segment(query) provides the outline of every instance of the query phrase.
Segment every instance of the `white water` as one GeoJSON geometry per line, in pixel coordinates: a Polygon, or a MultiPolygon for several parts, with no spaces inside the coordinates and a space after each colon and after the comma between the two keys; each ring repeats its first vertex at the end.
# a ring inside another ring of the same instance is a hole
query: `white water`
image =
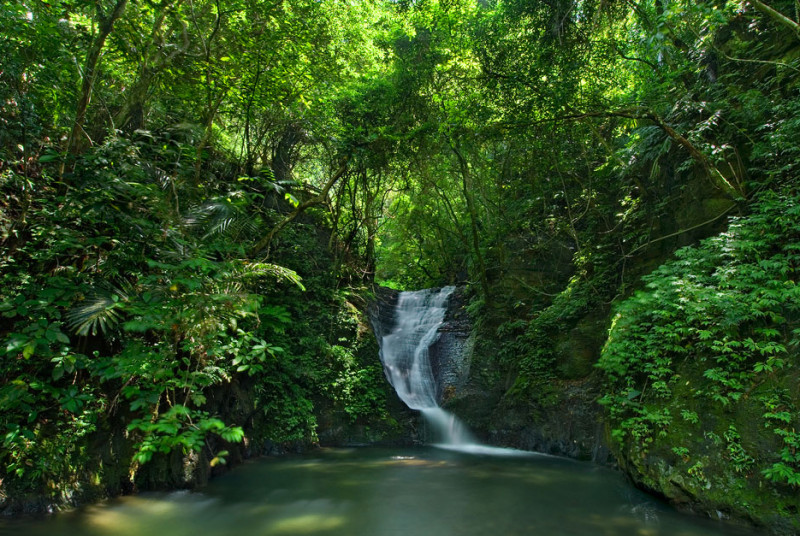
{"type": "Polygon", "coordinates": [[[536,453],[507,448],[486,446],[477,442],[468,429],[456,416],[439,407],[437,400],[437,388],[429,357],[429,349],[439,338],[438,328],[442,325],[447,308],[447,302],[455,287],[450,286],[439,289],[400,292],[394,314],[394,327],[391,333],[384,336],[380,343],[380,356],[387,378],[401,399],[412,409],[419,410],[430,427],[436,440],[435,447],[473,454],[508,456],[530,456],[536,453]]]}
{"type": "Polygon", "coordinates": [[[429,358],[429,349],[439,338],[438,330],[443,322],[448,300],[455,287],[450,286],[440,289],[400,292],[394,315],[395,323],[393,331],[381,339],[381,359],[388,379],[401,399],[412,409],[420,411],[439,442],[436,446],[468,452],[478,452],[510,450],[482,446],[476,442],[465,425],[453,415],[440,407],[437,402],[436,383],[429,358]]]}
{"type": "Polygon", "coordinates": [[[425,290],[400,293],[394,315],[394,330],[382,338],[380,355],[387,377],[399,396],[411,409],[424,410],[438,408],[436,389],[436,385],[428,355],[430,346],[439,338],[438,329],[443,321],[447,305],[447,301],[454,288],[450,286],[437,290],[425,290]]]}

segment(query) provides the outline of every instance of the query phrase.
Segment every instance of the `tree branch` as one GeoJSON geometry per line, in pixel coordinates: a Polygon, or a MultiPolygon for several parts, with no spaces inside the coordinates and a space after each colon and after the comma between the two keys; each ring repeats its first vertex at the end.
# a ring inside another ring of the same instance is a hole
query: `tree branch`
{"type": "Polygon", "coordinates": [[[775,22],[780,25],[790,29],[794,32],[800,40],[800,24],[786,16],[764,3],[758,0],[749,0],[749,2],[757,9],[771,18],[775,22]]]}
{"type": "Polygon", "coordinates": [[[654,71],[658,72],[659,70],[658,66],[650,61],[642,58],[636,57],[626,56],[622,50],[617,46],[612,44],[611,47],[620,57],[626,60],[631,61],[639,62],[647,65],[654,71]]]}
{"type": "Polygon", "coordinates": [[[256,254],[265,248],[267,249],[265,257],[269,255],[269,247],[274,237],[287,225],[295,219],[308,208],[325,203],[329,191],[334,185],[347,171],[350,157],[347,154],[342,160],[338,169],[329,179],[317,195],[301,203],[289,214],[282,220],[272,228],[268,235],[261,239],[252,249],[252,253],[256,254]]]}
{"type": "Polygon", "coordinates": [[[713,182],[734,199],[738,200],[743,197],[742,192],[727,180],[708,158],[687,139],[665,123],[663,119],[650,110],[639,108],[612,111],[594,112],[587,112],[540,120],[528,123],[527,126],[562,121],[576,121],[589,118],[598,118],[619,117],[637,120],[650,120],[665,132],[667,136],[687,150],[692,158],[701,165],[708,176],[713,182]]]}

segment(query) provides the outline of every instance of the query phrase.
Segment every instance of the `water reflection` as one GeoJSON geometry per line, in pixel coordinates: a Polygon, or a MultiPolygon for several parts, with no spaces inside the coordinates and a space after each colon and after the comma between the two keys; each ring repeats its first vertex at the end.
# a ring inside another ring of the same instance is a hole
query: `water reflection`
{"type": "Polygon", "coordinates": [[[159,493],[128,497],[39,521],[0,522],[0,535],[96,536],[180,536],[244,534],[258,536],[324,535],[329,536],[473,536],[586,535],[617,536],[694,536],[750,533],[694,517],[680,515],[629,486],[620,474],[590,465],[542,456],[489,456],[429,449],[333,449],[309,456],[252,461],[213,481],[202,493],[159,493]]]}

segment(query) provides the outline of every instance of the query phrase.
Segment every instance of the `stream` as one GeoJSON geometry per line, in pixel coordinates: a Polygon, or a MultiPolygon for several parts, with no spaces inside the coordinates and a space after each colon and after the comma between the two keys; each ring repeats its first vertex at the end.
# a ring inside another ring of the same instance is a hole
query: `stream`
{"type": "Polygon", "coordinates": [[[324,535],[331,536],[519,536],[539,535],[578,536],[684,536],[754,534],[704,518],[684,515],[632,487],[619,472],[595,465],[534,453],[479,444],[456,417],[438,406],[437,386],[427,351],[437,338],[453,287],[400,293],[391,328],[381,339],[381,359],[388,379],[407,406],[419,411],[433,431],[434,446],[411,448],[335,448],[314,450],[311,454],[252,460],[215,479],[200,492],[149,493],[116,499],[44,519],[0,521],[0,535],[63,536],[209,536],[239,534],[258,536],[324,535]]]}
{"type": "Polygon", "coordinates": [[[145,493],[113,500],[44,519],[0,521],[1,535],[62,536],[210,536],[238,534],[257,536],[321,535],[334,536],[527,536],[531,535],[682,536],[754,534],[698,517],[681,514],[630,486],[619,472],[581,462],[509,450],[502,455],[472,454],[430,447],[393,449],[373,448],[323,449],[306,455],[252,460],[213,480],[202,492],[145,493]]]}

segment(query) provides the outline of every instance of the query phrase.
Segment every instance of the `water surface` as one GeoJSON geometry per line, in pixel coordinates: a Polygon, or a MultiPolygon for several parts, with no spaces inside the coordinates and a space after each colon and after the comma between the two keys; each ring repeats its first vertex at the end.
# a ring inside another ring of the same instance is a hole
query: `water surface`
{"type": "Polygon", "coordinates": [[[433,448],[403,449],[362,448],[358,449],[323,449],[309,455],[261,459],[245,463],[213,481],[201,492],[148,493],[114,500],[42,520],[0,521],[0,534],[43,536],[210,536],[238,534],[252,536],[326,535],[331,536],[529,536],[533,535],[676,536],[754,534],[702,518],[680,514],[628,485],[620,473],[593,465],[552,457],[516,452],[509,457],[493,452],[465,453],[433,448]]]}

